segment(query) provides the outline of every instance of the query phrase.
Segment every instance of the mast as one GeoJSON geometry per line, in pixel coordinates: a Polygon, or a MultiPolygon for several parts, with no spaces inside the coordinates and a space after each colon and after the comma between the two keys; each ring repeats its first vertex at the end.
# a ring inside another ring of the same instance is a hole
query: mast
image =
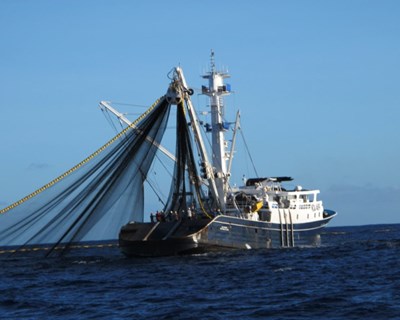
{"type": "MultiPolygon", "coordinates": [[[[226,199],[227,183],[229,175],[227,163],[229,156],[227,149],[227,143],[225,140],[224,134],[228,128],[228,124],[224,122],[224,109],[223,96],[230,94],[230,84],[224,84],[224,79],[231,76],[226,72],[216,70],[214,56],[214,52],[211,51],[210,71],[203,75],[203,79],[208,79],[208,87],[202,85],[202,93],[210,97],[211,115],[212,150],[212,162],[214,169],[215,182],[220,201],[224,204],[226,199]]],[[[225,209],[223,204],[223,210],[225,209]]]]}

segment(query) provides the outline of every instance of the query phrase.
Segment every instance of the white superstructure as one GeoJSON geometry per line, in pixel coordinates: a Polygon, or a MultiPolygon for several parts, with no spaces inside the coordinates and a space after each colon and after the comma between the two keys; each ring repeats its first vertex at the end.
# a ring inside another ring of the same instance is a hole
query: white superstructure
{"type": "Polygon", "coordinates": [[[229,192],[227,214],[234,215],[236,211],[241,213],[243,218],[266,221],[273,223],[282,223],[282,219],[291,223],[307,223],[320,220],[323,216],[324,209],[322,202],[318,198],[319,190],[303,190],[301,186],[296,187],[292,190],[287,190],[282,187],[281,181],[292,181],[289,177],[280,178],[250,179],[246,186],[238,187],[229,192]]]}

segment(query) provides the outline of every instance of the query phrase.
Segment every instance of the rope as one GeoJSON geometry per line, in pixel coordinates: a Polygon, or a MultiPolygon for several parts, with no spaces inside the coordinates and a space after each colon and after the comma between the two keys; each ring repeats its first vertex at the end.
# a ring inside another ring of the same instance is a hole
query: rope
{"type": "Polygon", "coordinates": [[[242,137],[245,147],[251,162],[253,167],[253,169],[257,177],[259,176],[256,169],[255,165],[250,152],[246,141],[244,137],[244,135],[241,129],[240,132],[240,133],[242,137]]]}
{"type": "Polygon", "coordinates": [[[154,193],[157,197],[159,201],[160,202],[161,202],[164,207],[166,205],[164,201],[161,198],[157,191],[156,191],[154,186],[153,186],[151,181],[147,178],[146,181],[153,191],[154,193]]]}
{"type": "Polygon", "coordinates": [[[44,191],[72,173],[94,158],[122,136],[129,130],[135,128],[136,124],[143,120],[156,106],[165,96],[160,98],[145,112],[130,125],[113,138],[100,148],[85,159],[76,165],[72,168],[50,182],[18,201],[12,204],[5,208],[0,210],[0,214],[6,213],[8,211],[18,206],[37,195],[44,191]]]}
{"type": "Polygon", "coordinates": [[[103,114],[110,125],[115,130],[116,134],[118,134],[118,130],[116,126],[112,120],[110,115],[108,111],[106,110],[108,109],[101,109],[103,113],[103,114]]]}
{"type": "Polygon", "coordinates": [[[202,211],[209,219],[212,219],[212,216],[210,216],[206,209],[204,207],[198,187],[195,188],[197,194],[199,203],[202,211]]]}
{"type": "MultiPolygon", "coordinates": [[[[6,254],[11,253],[11,254],[19,252],[30,252],[43,251],[47,251],[51,249],[52,248],[48,247],[44,246],[45,247],[31,247],[27,248],[9,249],[0,250],[0,254],[6,254]]],[[[103,248],[107,248],[118,247],[118,243],[108,243],[104,244],[92,244],[74,245],[68,246],[69,249],[84,249],[103,248]]],[[[65,246],[59,246],[54,248],[54,250],[65,250],[67,247],[65,246]]]]}

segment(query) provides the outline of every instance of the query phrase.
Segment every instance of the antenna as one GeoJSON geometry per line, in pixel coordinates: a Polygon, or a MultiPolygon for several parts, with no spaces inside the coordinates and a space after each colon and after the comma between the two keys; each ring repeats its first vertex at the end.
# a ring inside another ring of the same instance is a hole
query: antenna
{"type": "Polygon", "coordinates": [[[214,74],[215,70],[215,64],[214,51],[215,50],[211,49],[210,62],[211,68],[211,72],[213,72],[214,74]]]}

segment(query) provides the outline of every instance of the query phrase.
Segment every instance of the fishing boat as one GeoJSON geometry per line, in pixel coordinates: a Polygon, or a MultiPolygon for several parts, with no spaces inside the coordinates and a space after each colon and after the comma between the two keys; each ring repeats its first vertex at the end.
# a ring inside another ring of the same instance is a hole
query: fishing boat
{"type": "Polygon", "coordinates": [[[0,252],[21,252],[43,250],[48,254],[61,254],[67,250],[101,242],[118,243],[122,253],[128,256],[160,256],[204,252],[216,250],[274,248],[314,245],[320,242],[320,232],[337,213],[331,210],[325,209],[319,197],[319,190],[307,190],[300,186],[288,187],[284,184],[293,181],[290,177],[257,177],[248,179],[239,187],[231,183],[231,170],[236,147],[236,136],[240,128],[240,113],[237,111],[235,122],[226,121],[224,97],[231,93],[231,86],[224,81],[230,76],[227,72],[217,70],[212,52],[210,67],[203,77],[208,83],[201,87],[200,93],[206,96],[210,103],[210,123],[200,120],[198,111],[190,100],[194,91],[187,83],[181,66],[174,68],[169,75],[170,81],[167,92],[132,123],[106,101],[99,103],[102,110],[110,111],[128,125],[113,138],[78,164],[32,193],[0,210],[0,252]],[[173,161],[173,173],[170,178],[170,190],[162,209],[147,222],[145,218],[145,183],[149,181],[149,172],[155,159],[161,152],[173,161]],[[176,111],[175,152],[171,152],[161,144],[169,121],[171,110],[176,111]],[[211,141],[208,147],[204,141],[211,141]]]}
{"type": "Polygon", "coordinates": [[[211,124],[199,120],[198,113],[191,100],[193,90],[187,84],[183,71],[180,67],[175,68],[166,96],[167,102],[177,106],[177,135],[176,161],[171,191],[167,205],[149,222],[131,221],[122,227],[119,234],[119,247],[126,256],[160,256],[206,252],[215,250],[236,249],[284,248],[298,246],[319,245],[321,231],[337,213],[324,208],[319,196],[320,190],[307,190],[298,185],[292,188],[285,187],[285,183],[293,181],[292,177],[259,177],[247,179],[242,187],[231,186],[231,171],[235,148],[236,134],[240,127],[240,114],[237,113],[235,122],[229,123],[225,120],[224,107],[224,96],[231,94],[231,86],[224,81],[230,75],[226,72],[217,70],[212,52],[211,57],[210,70],[202,77],[209,82],[202,86],[201,93],[209,97],[210,104],[211,124]],[[211,135],[211,151],[206,150],[203,134],[211,135]],[[233,123],[232,136],[229,143],[225,136],[233,123]],[[195,160],[193,149],[198,152],[199,158],[195,160]]]}

